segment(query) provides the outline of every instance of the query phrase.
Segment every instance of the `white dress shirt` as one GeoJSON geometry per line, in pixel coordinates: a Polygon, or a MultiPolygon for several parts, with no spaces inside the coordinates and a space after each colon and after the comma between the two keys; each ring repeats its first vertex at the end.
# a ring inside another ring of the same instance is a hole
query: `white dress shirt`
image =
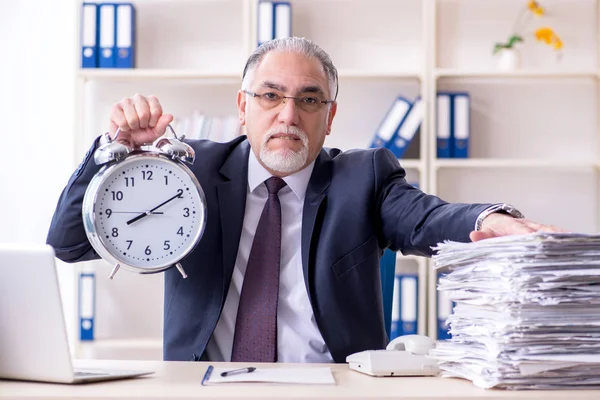
{"type": "MultiPolygon", "coordinates": [[[[314,162],[302,170],[282,179],[288,184],[278,192],[282,213],[280,278],[277,317],[277,362],[333,362],[332,357],[317,326],[304,281],[301,254],[301,237],[304,200],[309,180],[314,167],[314,162]]],[[[258,161],[251,150],[248,162],[248,185],[244,221],[235,265],[229,289],[222,313],[207,347],[207,355],[211,361],[231,361],[234,333],[237,313],[244,276],[257,225],[268,196],[268,190],[263,182],[272,176],[258,161]]]]}

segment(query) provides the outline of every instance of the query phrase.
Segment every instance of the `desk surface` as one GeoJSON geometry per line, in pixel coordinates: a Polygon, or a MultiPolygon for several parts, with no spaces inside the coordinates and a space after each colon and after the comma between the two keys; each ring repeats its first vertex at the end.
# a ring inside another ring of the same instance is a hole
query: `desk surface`
{"type": "MultiPolygon", "coordinates": [[[[331,366],[337,385],[319,385],[229,384],[206,386],[201,386],[200,381],[209,364],[200,362],[113,361],[101,360],[77,360],[76,365],[81,367],[153,370],[155,374],[141,378],[107,382],[73,385],[21,382],[0,380],[0,398],[21,399],[53,398],[58,399],[114,399],[131,398],[156,400],[161,399],[234,399],[243,398],[266,399],[313,399],[317,398],[346,399],[358,398],[363,399],[509,399],[600,399],[600,391],[514,391],[486,390],[475,387],[471,382],[466,380],[423,377],[413,377],[375,378],[350,370],[346,364],[256,364],[259,366],[277,368],[294,367],[331,366]]],[[[240,367],[229,363],[212,363],[216,367],[240,367]]]]}

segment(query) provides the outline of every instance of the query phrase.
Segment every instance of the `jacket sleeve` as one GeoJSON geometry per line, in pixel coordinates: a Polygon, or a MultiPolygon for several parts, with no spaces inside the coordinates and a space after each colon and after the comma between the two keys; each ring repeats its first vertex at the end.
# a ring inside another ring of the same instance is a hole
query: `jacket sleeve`
{"type": "Polygon", "coordinates": [[[481,204],[449,203],[436,196],[426,194],[406,182],[404,170],[390,151],[386,149],[379,149],[374,154],[374,166],[376,181],[377,202],[379,211],[381,234],[385,246],[394,251],[400,251],[406,255],[411,254],[423,256],[430,256],[434,253],[430,248],[446,240],[469,242],[469,234],[474,229],[476,220],[481,213],[492,204],[481,204]]]}
{"type": "Polygon", "coordinates": [[[66,262],[75,262],[91,260],[99,257],[89,242],[85,233],[82,216],[82,204],[86,189],[93,176],[99,171],[100,167],[96,165],[93,159],[93,155],[98,145],[99,139],[96,139],[79,166],[70,178],[59,198],[58,203],[52,218],[46,242],[54,248],[57,257],[66,262]]]}

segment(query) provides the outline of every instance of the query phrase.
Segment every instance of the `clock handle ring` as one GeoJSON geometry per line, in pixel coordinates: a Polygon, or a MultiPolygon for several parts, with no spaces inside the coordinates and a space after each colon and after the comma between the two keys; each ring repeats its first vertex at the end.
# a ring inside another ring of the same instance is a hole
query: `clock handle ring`
{"type": "Polygon", "coordinates": [[[167,128],[170,130],[176,140],[182,141],[185,137],[185,135],[184,134],[179,137],[178,136],[175,131],[171,125],[172,124],[168,124],[167,128]]]}
{"type": "MultiPolygon", "coordinates": [[[[178,136],[170,123],[167,127],[169,131],[170,130],[174,137],[176,139],[181,141],[182,140],[185,138],[185,135],[178,136]]],[[[113,139],[111,140],[109,140],[109,142],[113,142],[116,141],[121,131],[122,130],[118,127],[115,133],[115,135],[113,139]]]]}

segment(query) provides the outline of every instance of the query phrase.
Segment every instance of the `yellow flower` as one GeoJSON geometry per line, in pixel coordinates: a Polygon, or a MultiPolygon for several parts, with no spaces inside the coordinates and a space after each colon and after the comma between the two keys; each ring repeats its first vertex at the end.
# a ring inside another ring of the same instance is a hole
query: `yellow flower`
{"type": "Polygon", "coordinates": [[[562,40],[559,39],[558,38],[554,44],[554,49],[557,50],[558,50],[562,49],[563,45],[563,44],[562,40]]]}
{"type": "Polygon", "coordinates": [[[564,46],[562,41],[551,28],[547,27],[542,27],[535,31],[535,36],[537,41],[542,41],[547,44],[553,46],[555,50],[560,50],[564,46]]]}
{"type": "Polygon", "coordinates": [[[537,1],[531,0],[530,2],[529,0],[528,6],[529,10],[534,14],[538,16],[542,16],[546,13],[545,12],[544,8],[540,6],[540,5],[537,1]]]}
{"type": "MultiPolygon", "coordinates": [[[[540,1],[528,0],[521,8],[519,15],[514,25],[512,33],[509,37],[508,41],[504,42],[496,43],[494,47],[494,54],[503,49],[510,49],[515,47],[517,43],[524,42],[525,38],[523,33],[528,23],[537,16],[544,18],[547,14],[546,9],[542,7],[540,1]],[[534,17],[530,17],[533,13],[534,17]]],[[[550,46],[561,55],[564,44],[552,28],[546,26],[535,30],[533,35],[536,41],[544,43],[550,46]]]]}
{"type": "Polygon", "coordinates": [[[543,41],[549,40],[549,38],[552,34],[552,30],[549,28],[541,28],[537,30],[536,29],[535,36],[538,41],[545,40],[543,41]]]}

